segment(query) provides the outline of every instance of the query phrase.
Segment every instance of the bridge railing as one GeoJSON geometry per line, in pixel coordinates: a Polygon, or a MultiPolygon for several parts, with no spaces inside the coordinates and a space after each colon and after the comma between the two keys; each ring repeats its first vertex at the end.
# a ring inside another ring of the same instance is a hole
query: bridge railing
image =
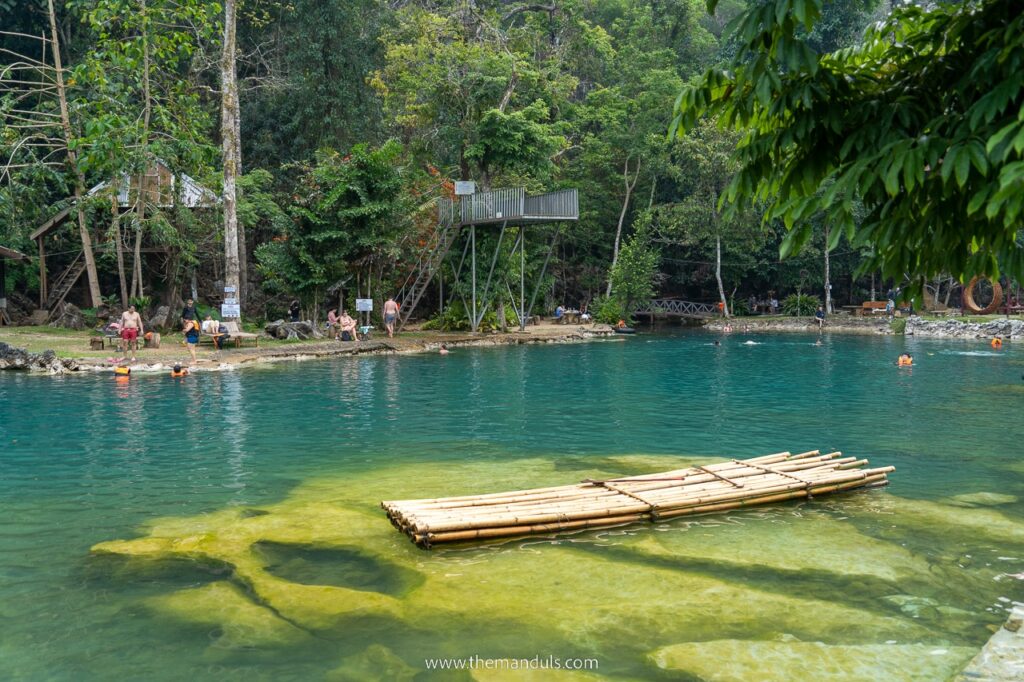
{"type": "Polygon", "coordinates": [[[711,303],[691,302],[678,299],[655,299],[640,304],[634,309],[634,314],[663,314],[672,316],[691,317],[707,317],[714,316],[718,311],[718,303],[711,303]]]}

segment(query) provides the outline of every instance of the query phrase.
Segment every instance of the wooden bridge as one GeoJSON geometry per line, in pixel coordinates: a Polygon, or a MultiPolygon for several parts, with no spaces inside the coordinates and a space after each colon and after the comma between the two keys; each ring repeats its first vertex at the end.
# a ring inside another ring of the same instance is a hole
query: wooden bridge
{"type": "Polygon", "coordinates": [[[671,298],[655,299],[639,304],[634,311],[633,315],[644,316],[662,316],[701,319],[716,316],[719,312],[718,303],[706,303],[692,302],[671,298]]]}

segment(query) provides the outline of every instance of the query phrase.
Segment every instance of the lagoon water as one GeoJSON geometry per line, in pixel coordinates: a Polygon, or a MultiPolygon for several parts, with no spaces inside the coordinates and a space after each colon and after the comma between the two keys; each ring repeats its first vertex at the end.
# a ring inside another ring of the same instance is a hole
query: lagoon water
{"type": "Polygon", "coordinates": [[[826,336],[821,347],[804,335],[719,336],[685,331],[576,345],[454,350],[451,355],[347,358],[198,375],[182,380],[136,374],[125,384],[105,376],[42,377],[5,373],[0,381],[0,679],[149,680],[471,679],[469,672],[429,673],[426,658],[596,658],[599,669],[574,679],[902,679],[945,679],[976,653],[1024,590],[1024,347],[993,352],[981,342],[826,336]],[[659,524],[424,552],[394,531],[377,505],[381,499],[468,494],[678,468],[680,462],[830,448],[898,467],[886,489],[659,524]],[[916,367],[898,370],[893,361],[904,349],[915,355],[916,367]]]}

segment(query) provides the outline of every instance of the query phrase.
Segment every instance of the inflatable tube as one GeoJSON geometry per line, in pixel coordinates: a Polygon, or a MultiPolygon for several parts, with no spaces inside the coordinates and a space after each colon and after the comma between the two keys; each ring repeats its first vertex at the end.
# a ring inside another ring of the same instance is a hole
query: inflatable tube
{"type": "Polygon", "coordinates": [[[635,329],[630,327],[618,327],[614,329],[616,334],[635,334],[635,329]]]}
{"type": "Polygon", "coordinates": [[[986,315],[994,313],[998,308],[1002,302],[1002,288],[999,282],[992,278],[984,278],[976,275],[963,290],[963,307],[972,314],[979,315],[986,315]],[[983,279],[988,279],[993,289],[993,296],[991,302],[983,308],[976,303],[974,297],[974,293],[975,286],[983,279]]]}
{"type": "Polygon", "coordinates": [[[115,375],[120,376],[126,376],[130,375],[131,369],[128,367],[119,366],[114,369],[115,375]]]}

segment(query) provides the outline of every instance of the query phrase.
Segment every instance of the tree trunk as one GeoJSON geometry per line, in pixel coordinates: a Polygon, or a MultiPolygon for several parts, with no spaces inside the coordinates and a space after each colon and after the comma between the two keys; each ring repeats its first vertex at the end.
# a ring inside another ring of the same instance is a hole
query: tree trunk
{"type": "Polygon", "coordinates": [[[140,11],[142,15],[143,81],[143,123],[140,141],[140,146],[143,156],[143,166],[140,173],[136,207],[137,211],[137,222],[133,257],[134,261],[134,268],[132,290],[132,296],[144,297],[141,247],[144,228],[147,195],[146,178],[149,167],[148,138],[151,114],[150,69],[150,54],[149,50],[147,8],[146,0],[140,0],[140,11]]]}
{"type": "Polygon", "coordinates": [[[76,211],[86,268],[91,303],[94,308],[98,308],[102,303],[95,258],[93,253],[91,239],[86,222],[83,203],[86,192],[84,175],[77,163],[77,154],[72,147],[73,138],[65,87],[53,0],[48,0],[48,13],[56,78],[56,85],[60,108],[61,123],[67,150],[67,160],[75,177],[74,194],[76,211]]]}
{"type": "Polygon", "coordinates": [[[124,251],[122,239],[122,234],[120,226],[120,218],[118,194],[118,180],[116,177],[111,180],[112,194],[112,230],[116,248],[116,253],[118,269],[121,302],[122,308],[127,308],[128,304],[128,293],[124,257],[124,251]]]}
{"type": "Polygon", "coordinates": [[[232,289],[236,299],[240,293],[240,274],[238,229],[236,199],[236,181],[238,170],[238,143],[236,121],[238,115],[238,98],[235,65],[236,35],[235,0],[225,0],[224,7],[225,13],[223,50],[221,63],[222,117],[221,127],[224,181],[223,190],[225,265],[225,290],[232,289]]]}
{"type": "MultiPolygon", "coordinates": [[[[731,317],[721,275],[721,239],[720,235],[716,233],[716,279],[721,301],[723,314],[727,318],[731,317]]],[[[718,219],[716,213],[716,224],[718,219]]]]}
{"type": "MultiPolygon", "coordinates": [[[[244,306],[248,291],[248,261],[247,238],[244,224],[238,223],[239,270],[240,282],[238,301],[244,306]]],[[[240,102],[236,102],[234,123],[236,146],[236,177],[242,177],[242,153],[240,129],[240,102]]]]}
{"type": "Polygon", "coordinates": [[[831,286],[830,281],[830,254],[829,250],[830,228],[826,221],[824,229],[824,236],[825,240],[824,249],[824,298],[825,304],[824,309],[826,313],[831,314],[832,312],[831,286]]]}
{"type": "Polygon", "coordinates": [[[610,297],[612,292],[612,273],[616,265],[620,247],[622,230],[627,212],[632,192],[638,179],[640,171],[640,159],[638,159],[634,177],[631,183],[629,179],[629,165],[630,157],[627,157],[624,166],[623,176],[626,191],[618,222],[614,244],[613,255],[606,292],[606,296],[610,297]]]}
{"type": "Polygon", "coordinates": [[[131,294],[134,297],[140,297],[144,296],[144,291],[142,279],[142,261],[141,253],[142,233],[142,226],[141,221],[144,217],[144,210],[143,206],[145,201],[140,191],[139,202],[137,209],[137,219],[134,248],[133,253],[133,272],[131,294]]]}

